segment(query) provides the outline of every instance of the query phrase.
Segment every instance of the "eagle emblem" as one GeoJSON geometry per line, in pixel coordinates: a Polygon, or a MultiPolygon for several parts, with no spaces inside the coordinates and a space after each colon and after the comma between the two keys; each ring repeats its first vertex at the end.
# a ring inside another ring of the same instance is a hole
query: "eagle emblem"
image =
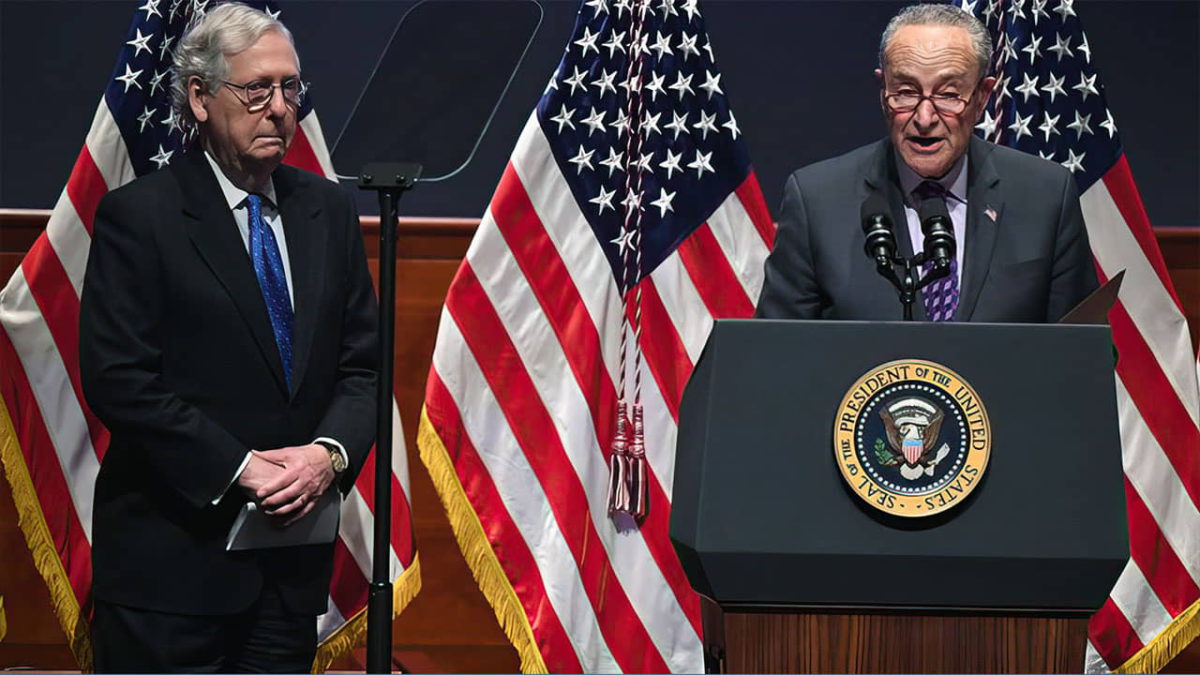
{"type": "Polygon", "coordinates": [[[885,446],[880,439],[876,444],[876,453],[881,463],[888,466],[898,466],[901,476],[910,481],[919,479],[922,475],[932,476],[937,465],[950,454],[949,444],[937,445],[944,414],[940,408],[924,398],[908,397],[896,401],[879,411],[884,424],[888,442],[885,446]]]}

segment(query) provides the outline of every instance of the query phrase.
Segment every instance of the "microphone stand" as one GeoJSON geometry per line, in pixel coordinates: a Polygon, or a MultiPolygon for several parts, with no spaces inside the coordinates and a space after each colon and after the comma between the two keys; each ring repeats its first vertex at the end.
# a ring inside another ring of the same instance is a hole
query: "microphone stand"
{"type": "Polygon", "coordinates": [[[392,673],[392,637],[393,591],[390,576],[390,544],[392,453],[392,418],[393,392],[396,238],[398,223],[397,204],[403,193],[411,189],[422,172],[422,165],[414,163],[371,163],[363,169],[358,182],[359,189],[377,191],[380,206],[379,291],[379,366],[377,402],[372,572],[367,608],[368,614],[366,668],[367,673],[392,673]]]}
{"type": "Polygon", "coordinates": [[[913,321],[913,304],[915,300],[916,291],[939,279],[946,277],[950,271],[950,265],[934,266],[919,282],[916,278],[916,270],[928,260],[925,252],[919,252],[911,259],[898,253],[889,258],[882,255],[875,258],[877,271],[892,283],[897,290],[903,307],[903,321],[913,321]],[[902,267],[902,275],[896,275],[896,266],[902,267]]]}

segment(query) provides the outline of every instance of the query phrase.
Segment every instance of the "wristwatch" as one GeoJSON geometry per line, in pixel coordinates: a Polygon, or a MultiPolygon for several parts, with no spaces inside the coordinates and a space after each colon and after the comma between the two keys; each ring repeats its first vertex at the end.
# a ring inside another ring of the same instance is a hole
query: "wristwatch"
{"type": "Polygon", "coordinates": [[[347,461],[339,449],[334,444],[324,441],[315,441],[315,443],[322,446],[328,450],[333,470],[335,475],[339,475],[347,469],[347,461]]]}

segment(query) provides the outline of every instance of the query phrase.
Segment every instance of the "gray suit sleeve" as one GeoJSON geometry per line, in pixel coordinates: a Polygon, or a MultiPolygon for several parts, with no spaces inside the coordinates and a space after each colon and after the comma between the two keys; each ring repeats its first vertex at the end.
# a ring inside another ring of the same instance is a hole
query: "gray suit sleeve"
{"type": "Polygon", "coordinates": [[[785,184],[784,194],[774,246],[765,264],[764,286],[756,309],[756,317],[779,319],[819,319],[820,305],[820,294],[813,267],[808,218],[799,181],[794,173],[785,184]]]}
{"type": "Polygon", "coordinates": [[[1097,276],[1082,214],[1076,182],[1068,171],[1063,189],[1060,214],[1056,236],[1049,295],[1047,302],[1047,322],[1056,322],[1098,287],[1097,276]]]}

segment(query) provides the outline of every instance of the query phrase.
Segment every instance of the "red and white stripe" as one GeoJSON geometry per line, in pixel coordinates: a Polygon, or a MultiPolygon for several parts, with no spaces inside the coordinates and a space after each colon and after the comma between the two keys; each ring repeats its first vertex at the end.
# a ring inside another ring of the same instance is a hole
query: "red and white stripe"
{"type": "Polygon", "coordinates": [[[610,265],[558,167],[535,114],[528,120],[480,227],[448,294],[435,349],[426,399],[428,419],[451,456],[457,476],[520,603],[550,672],[701,672],[700,607],[671,546],[667,532],[679,404],[683,388],[715,317],[750,317],[774,231],[753,175],[687,240],[641,283],[645,368],[642,389],[652,509],[641,529],[617,530],[607,512],[608,461],[617,394],[622,303],[610,265]]]}
{"type": "Polygon", "coordinates": [[[1096,264],[1103,281],[1125,270],[1119,301],[1109,315],[1118,354],[1117,397],[1126,485],[1131,558],[1108,600],[1091,621],[1085,665],[1087,672],[1110,672],[1139,654],[1183,612],[1200,599],[1200,425],[1200,394],[1196,357],[1180,302],[1175,293],[1124,156],[1107,174],[1080,197],[1096,264]]]}
{"type": "MultiPolygon", "coordinates": [[[[94,483],[110,436],[83,399],[79,376],[78,337],[79,305],[95,209],[106,192],[136,178],[126,147],[109,109],[102,98],[83,148],[42,235],[38,238],[0,294],[0,392],[13,423],[24,464],[30,477],[54,546],[75,596],[55,600],[72,603],[85,619],[90,611],[92,500],[94,483]]],[[[364,609],[369,581],[373,517],[373,456],[344,504],[328,611],[319,621],[319,635],[323,640],[364,609]]],[[[392,547],[390,553],[393,580],[414,563],[416,553],[412,535],[407,459],[399,417],[394,406],[392,547]]],[[[303,119],[285,162],[333,178],[329,155],[314,111],[303,119]]]]}

